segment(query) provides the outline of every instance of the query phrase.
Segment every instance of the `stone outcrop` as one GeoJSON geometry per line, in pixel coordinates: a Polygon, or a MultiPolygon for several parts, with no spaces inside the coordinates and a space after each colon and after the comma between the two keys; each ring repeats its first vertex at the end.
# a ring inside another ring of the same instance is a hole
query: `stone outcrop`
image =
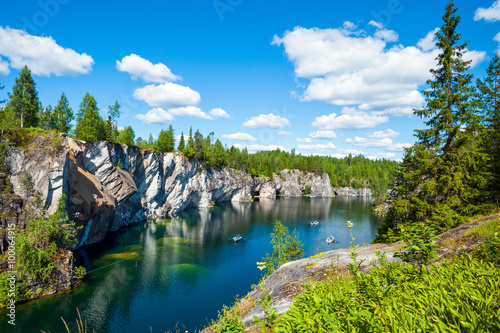
{"type": "Polygon", "coordinates": [[[367,188],[361,188],[357,189],[349,187],[342,187],[340,188],[334,188],[333,190],[335,194],[336,195],[357,196],[367,197],[371,197],[371,189],[367,188]]]}
{"type": "Polygon", "coordinates": [[[10,148],[7,160],[10,176],[15,194],[23,197],[21,182],[24,172],[30,173],[34,189],[40,193],[50,213],[56,211],[58,198],[64,194],[68,199],[67,209],[69,217],[82,227],[78,235],[78,247],[95,243],[103,240],[106,232],[116,230],[127,225],[140,222],[152,217],[176,214],[184,209],[191,208],[211,207],[215,202],[230,201],[251,201],[253,195],[258,194],[262,200],[276,199],[277,195],[286,196],[301,196],[306,186],[310,186],[312,196],[334,196],[328,175],[304,174],[297,170],[284,170],[272,180],[268,178],[254,178],[244,172],[226,168],[207,169],[198,161],[186,158],[182,153],[159,153],[125,145],[102,142],[89,143],[75,140],[62,135],[56,148],[50,138],[36,136],[29,148],[10,148]]]}

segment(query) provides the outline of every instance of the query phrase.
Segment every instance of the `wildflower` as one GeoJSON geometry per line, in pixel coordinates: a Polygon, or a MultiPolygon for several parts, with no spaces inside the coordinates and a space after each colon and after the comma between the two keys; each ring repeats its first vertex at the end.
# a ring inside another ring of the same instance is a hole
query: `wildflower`
{"type": "Polygon", "coordinates": [[[353,227],[353,223],[349,220],[348,222],[347,220],[347,224],[348,228],[349,228],[353,227]]]}

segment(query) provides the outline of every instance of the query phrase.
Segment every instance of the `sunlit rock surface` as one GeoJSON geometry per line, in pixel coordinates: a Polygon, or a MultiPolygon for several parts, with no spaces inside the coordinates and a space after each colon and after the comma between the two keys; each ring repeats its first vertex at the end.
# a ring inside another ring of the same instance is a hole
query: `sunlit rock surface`
{"type": "Polygon", "coordinates": [[[151,150],[145,150],[125,145],[102,142],[90,143],[74,140],[61,134],[61,145],[54,147],[50,140],[41,136],[34,137],[34,144],[28,148],[10,148],[7,160],[10,178],[15,193],[22,197],[21,179],[25,171],[30,174],[35,192],[39,191],[50,212],[56,211],[58,198],[64,194],[68,199],[67,209],[69,215],[81,228],[78,235],[78,246],[89,245],[103,240],[106,232],[118,230],[122,226],[140,222],[152,217],[176,214],[184,209],[212,207],[214,203],[226,201],[251,201],[254,196],[258,196],[263,200],[274,200],[278,196],[288,197],[301,196],[306,187],[311,187],[311,196],[334,196],[328,175],[305,174],[297,170],[284,170],[278,175],[273,175],[273,179],[253,177],[244,172],[228,168],[206,169],[200,162],[186,158],[182,153],[155,153],[151,150]]]}

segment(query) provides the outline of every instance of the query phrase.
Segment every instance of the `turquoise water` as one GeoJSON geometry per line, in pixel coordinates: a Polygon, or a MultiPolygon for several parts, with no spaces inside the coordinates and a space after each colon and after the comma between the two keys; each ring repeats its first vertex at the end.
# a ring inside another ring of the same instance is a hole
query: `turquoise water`
{"type": "Polygon", "coordinates": [[[291,230],[296,227],[304,246],[306,256],[336,248],[345,248],[351,244],[346,221],[350,219],[354,223],[353,232],[357,244],[369,243],[375,236],[381,220],[371,212],[369,200],[355,197],[337,197],[333,198],[294,198],[248,203],[225,203],[211,209],[189,210],[172,219],[130,228],[107,238],[106,247],[102,245],[80,252],[80,262],[87,267],[89,273],[84,282],[70,291],[19,305],[16,312],[16,329],[6,323],[5,311],[0,311],[0,331],[13,332],[66,332],[61,317],[65,319],[72,331],[76,333],[77,308],[88,325],[88,332],[151,332],[155,333],[199,330],[208,325],[217,315],[223,304],[231,305],[236,295],[244,296],[261,277],[256,262],[273,249],[268,243],[276,218],[291,230]],[[239,233],[245,239],[235,244],[228,239],[239,233]],[[337,243],[328,246],[324,240],[330,235],[335,236],[337,243]],[[313,219],[321,223],[313,228],[308,224],[313,219]]]}

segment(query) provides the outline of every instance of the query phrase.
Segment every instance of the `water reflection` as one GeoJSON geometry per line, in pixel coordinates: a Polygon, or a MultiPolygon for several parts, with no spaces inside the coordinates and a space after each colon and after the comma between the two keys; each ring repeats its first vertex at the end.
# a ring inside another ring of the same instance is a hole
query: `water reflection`
{"type": "MultiPolygon", "coordinates": [[[[380,221],[370,210],[369,201],[361,197],[337,197],[333,198],[294,198],[248,203],[226,203],[211,209],[191,210],[179,213],[176,217],[128,229],[124,232],[111,235],[106,239],[107,246],[101,245],[81,252],[80,261],[86,265],[89,275],[82,285],[65,294],[41,299],[18,307],[17,316],[23,320],[17,328],[22,332],[38,331],[65,332],[60,316],[64,317],[69,324],[72,331],[77,331],[74,322],[77,307],[86,320],[90,331],[103,332],[155,332],[175,331],[175,327],[186,330],[201,329],[216,316],[223,304],[231,304],[237,294],[244,295],[261,276],[256,264],[264,255],[272,250],[269,241],[275,220],[281,220],[284,225],[298,230],[307,256],[330,249],[324,241],[329,235],[334,235],[337,241],[335,247],[348,247],[350,241],[349,232],[345,224],[346,219],[354,222],[353,232],[358,244],[372,241],[380,221]],[[236,234],[244,236],[243,240],[235,244],[229,239],[236,234]],[[321,223],[314,228],[309,225],[310,220],[316,220],[321,223]]],[[[0,322],[0,329],[5,328],[7,323],[0,322]]]]}

